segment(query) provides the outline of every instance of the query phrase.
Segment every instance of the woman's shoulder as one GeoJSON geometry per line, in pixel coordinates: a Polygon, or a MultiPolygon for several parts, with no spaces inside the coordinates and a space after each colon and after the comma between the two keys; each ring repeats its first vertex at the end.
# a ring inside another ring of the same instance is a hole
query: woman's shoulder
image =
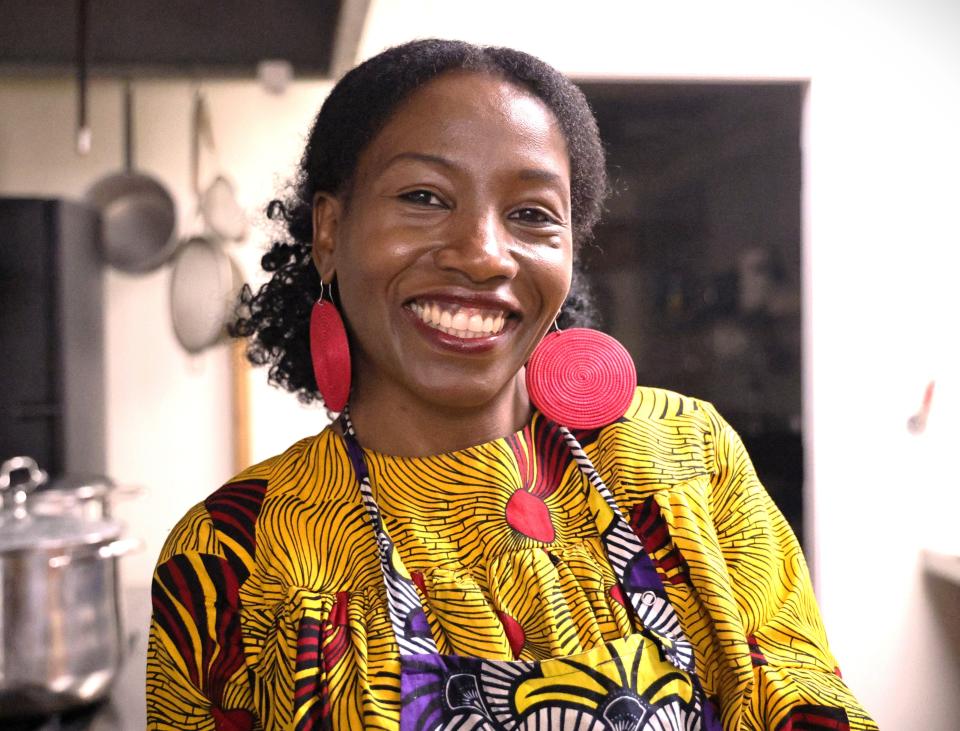
{"type": "Polygon", "coordinates": [[[596,437],[597,460],[657,475],[666,482],[688,479],[714,470],[716,434],[723,423],[712,403],[666,389],[647,386],[637,386],[630,406],[621,418],[600,430],[596,437]]]}
{"type": "Polygon", "coordinates": [[[253,548],[257,521],[266,500],[284,493],[324,491],[322,485],[341,471],[336,466],[340,462],[338,438],[329,427],[319,434],[301,439],[282,452],[242,470],[188,510],[172,529],[161,551],[158,564],[177,554],[196,553],[224,557],[225,552],[246,554],[245,547],[253,548]]]}
{"type": "Polygon", "coordinates": [[[648,386],[637,386],[631,404],[621,418],[611,424],[607,429],[622,430],[646,429],[659,434],[674,434],[685,435],[695,439],[707,437],[724,426],[724,421],[710,401],[686,395],[667,389],[648,386]]]}
{"type": "Polygon", "coordinates": [[[623,418],[628,421],[665,422],[679,420],[694,423],[698,423],[715,411],[710,403],[698,398],[686,395],[667,389],[641,385],[636,387],[633,400],[623,418]]]}

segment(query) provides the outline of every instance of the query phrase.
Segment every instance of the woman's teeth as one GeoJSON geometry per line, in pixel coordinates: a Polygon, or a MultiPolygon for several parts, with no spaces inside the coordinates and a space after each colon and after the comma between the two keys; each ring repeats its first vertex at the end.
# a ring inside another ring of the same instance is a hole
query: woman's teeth
{"type": "Polygon", "coordinates": [[[491,336],[501,332],[507,316],[502,312],[447,305],[441,306],[436,303],[426,303],[414,302],[408,306],[428,326],[454,336],[467,339],[491,336]]]}

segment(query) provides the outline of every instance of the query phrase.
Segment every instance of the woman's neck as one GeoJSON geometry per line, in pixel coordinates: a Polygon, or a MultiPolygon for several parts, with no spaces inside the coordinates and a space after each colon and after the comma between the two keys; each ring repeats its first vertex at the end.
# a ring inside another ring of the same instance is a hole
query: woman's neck
{"type": "Polygon", "coordinates": [[[512,434],[522,428],[530,418],[531,408],[523,378],[519,377],[489,403],[473,408],[455,408],[413,398],[399,398],[393,393],[390,398],[360,389],[351,394],[350,415],[360,444],[367,448],[387,455],[407,457],[420,457],[456,451],[512,434]]]}

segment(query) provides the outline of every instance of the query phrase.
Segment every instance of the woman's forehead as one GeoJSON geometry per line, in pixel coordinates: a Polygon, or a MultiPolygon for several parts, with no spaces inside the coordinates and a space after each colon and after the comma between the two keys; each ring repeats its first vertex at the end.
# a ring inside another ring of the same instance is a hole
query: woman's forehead
{"type": "MultiPolygon", "coordinates": [[[[458,71],[442,74],[419,88],[400,104],[361,156],[361,167],[379,167],[388,163],[393,156],[411,152],[453,157],[469,156],[479,152],[497,158],[507,155],[519,155],[526,165],[537,162],[569,178],[569,161],[564,137],[551,110],[536,96],[501,77],[483,73],[458,71]]],[[[490,163],[505,161],[491,158],[490,163]]]]}

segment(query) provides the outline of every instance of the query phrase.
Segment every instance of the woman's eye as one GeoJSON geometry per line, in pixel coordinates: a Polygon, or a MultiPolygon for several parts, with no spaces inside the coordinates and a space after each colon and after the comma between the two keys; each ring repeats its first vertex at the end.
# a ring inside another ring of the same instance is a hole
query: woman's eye
{"type": "Polygon", "coordinates": [[[399,196],[400,199],[422,206],[439,207],[443,207],[444,203],[437,195],[427,190],[415,190],[404,193],[399,196]]]}
{"type": "Polygon", "coordinates": [[[522,208],[512,212],[509,216],[510,219],[520,221],[527,224],[544,225],[552,225],[560,223],[555,217],[543,210],[538,208],[522,208]]]}

